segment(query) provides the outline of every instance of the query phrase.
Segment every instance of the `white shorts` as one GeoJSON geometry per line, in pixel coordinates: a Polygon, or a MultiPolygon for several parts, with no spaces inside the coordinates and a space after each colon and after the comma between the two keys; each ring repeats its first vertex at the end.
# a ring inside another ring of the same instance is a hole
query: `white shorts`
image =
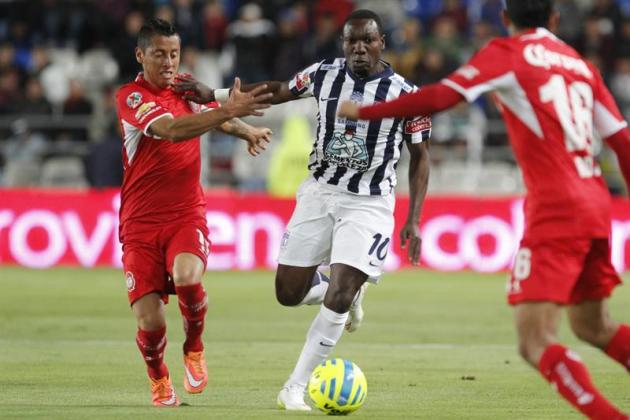
{"type": "Polygon", "coordinates": [[[284,265],[303,267],[340,263],[354,267],[366,273],[373,281],[382,275],[382,267],[389,248],[394,227],[394,217],[395,197],[393,193],[386,196],[359,196],[322,185],[312,178],[308,178],[298,189],[296,206],[282,241],[278,262],[284,265]]]}

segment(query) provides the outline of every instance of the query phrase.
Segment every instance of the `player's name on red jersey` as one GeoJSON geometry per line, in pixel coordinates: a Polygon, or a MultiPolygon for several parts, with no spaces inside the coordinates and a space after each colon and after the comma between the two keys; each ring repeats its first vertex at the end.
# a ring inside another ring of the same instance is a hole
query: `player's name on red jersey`
{"type": "Polygon", "coordinates": [[[523,56],[526,62],[534,66],[543,68],[548,70],[554,67],[559,67],[579,74],[592,80],[593,74],[584,60],[580,58],[547,49],[544,45],[538,43],[526,45],[523,51],[523,56]]]}

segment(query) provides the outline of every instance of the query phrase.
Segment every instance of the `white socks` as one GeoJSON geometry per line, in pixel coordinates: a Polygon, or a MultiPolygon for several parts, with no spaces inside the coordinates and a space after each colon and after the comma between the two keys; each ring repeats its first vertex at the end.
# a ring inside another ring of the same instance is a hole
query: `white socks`
{"type": "Polygon", "coordinates": [[[325,275],[317,271],[316,271],[312,281],[312,285],[308,292],[301,302],[298,305],[298,306],[306,304],[307,305],[321,304],[323,300],[329,285],[329,278],[325,275]]]}
{"type": "Polygon", "coordinates": [[[305,387],[313,370],[317,365],[326,360],[344,331],[344,326],[348,317],[348,313],[339,314],[327,308],[322,304],[319,312],[315,318],[307,334],[306,341],[293,372],[285,385],[292,384],[296,384],[305,387]]]}

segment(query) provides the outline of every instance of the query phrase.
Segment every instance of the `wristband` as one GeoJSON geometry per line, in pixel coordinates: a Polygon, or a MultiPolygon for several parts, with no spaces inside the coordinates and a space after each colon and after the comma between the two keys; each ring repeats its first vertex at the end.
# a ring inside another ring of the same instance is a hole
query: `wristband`
{"type": "Polygon", "coordinates": [[[214,92],[215,100],[220,103],[224,103],[228,101],[230,94],[230,89],[228,88],[225,88],[221,89],[215,89],[214,92]]]}

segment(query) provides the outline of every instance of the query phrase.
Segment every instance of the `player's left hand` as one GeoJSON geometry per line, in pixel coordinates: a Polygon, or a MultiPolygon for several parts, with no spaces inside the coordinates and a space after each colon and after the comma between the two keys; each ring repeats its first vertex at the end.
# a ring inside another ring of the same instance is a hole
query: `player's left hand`
{"type": "Polygon", "coordinates": [[[245,136],[244,140],[248,142],[248,153],[253,156],[257,156],[261,153],[266,150],[266,145],[270,143],[272,132],[270,128],[264,127],[252,127],[249,131],[245,136]]]}
{"type": "Polygon", "coordinates": [[[345,118],[354,120],[358,119],[359,115],[359,107],[357,104],[350,101],[345,101],[338,107],[338,115],[345,118]]]}
{"type": "Polygon", "coordinates": [[[184,99],[200,104],[205,104],[214,101],[214,90],[202,83],[198,81],[190,74],[178,74],[175,78],[175,82],[172,87],[174,91],[181,94],[184,99]]]}
{"type": "Polygon", "coordinates": [[[407,248],[407,254],[410,262],[414,265],[419,265],[420,263],[421,248],[422,240],[420,236],[420,230],[418,224],[412,221],[407,221],[400,231],[401,248],[407,248]]]}

